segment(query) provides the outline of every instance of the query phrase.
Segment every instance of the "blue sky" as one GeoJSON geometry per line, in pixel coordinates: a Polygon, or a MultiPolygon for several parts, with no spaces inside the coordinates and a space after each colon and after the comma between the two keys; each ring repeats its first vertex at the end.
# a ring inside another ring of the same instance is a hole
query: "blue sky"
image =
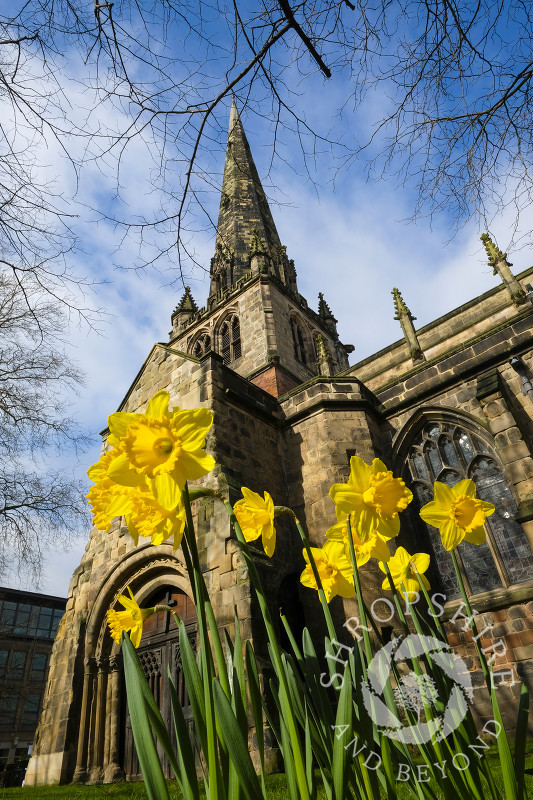
{"type": "MultiPolygon", "coordinates": [[[[391,289],[397,285],[420,327],[497,284],[478,237],[483,230],[476,219],[469,221],[454,235],[453,220],[445,214],[409,223],[417,196],[414,187],[398,187],[392,179],[367,179],[363,161],[336,175],[339,162],[324,146],[309,164],[312,176],[306,175],[296,137],[286,136],[280,141],[278,155],[272,161],[271,120],[243,110],[242,119],[281,239],[297,268],[299,289],[314,309],[321,290],[339,322],[341,340],[355,345],[353,364],[401,337],[401,329],[394,317],[391,289]]],[[[65,462],[80,475],[99,457],[100,442],[97,432],[106,426],[107,416],[116,409],[154,342],[167,341],[171,314],[183,292],[172,249],[158,261],[159,270],[138,270],[138,242],[136,236],[113,224],[106,216],[128,219],[152,218],[162,204],[172,211],[174,201],[161,193],[154,176],[159,164],[151,142],[138,137],[125,150],[120,170],[120,191],[117,195],[116,164],[110,156],[89,161],[81,172],[79,186],[70,167],[52,140],[40,149],[42,176],[55,179],[56,187],[78,216],[75,223],[81,247],[72,257],[73,269],[98,281],[80,302],[106,311],[95,331],[73,320],[69,353],[86,374],[86,383],[77,398],[69,398],[69,404],[80,423],[94,433],[93,446],[80,461],[65,453],[65,462]]],[[[318,76],[300,87],[299,107],[325,133],[334,128],[347,141],[366,132],[372,117],[378,117],[386,98],[375,92],[364,116],[346,107],[341,118],[335,111],[347,88],[344,76],[334,76],[328,85],[318,76]]],[[[229,100],[210,131],[213,139],[200,164],[208,170],[212,187],[200,177],[195,184],[210,216],[216,219],[229,113],[229,100]]],[[[71,575],[79,561],[88,537],[88,529],[68,552],[46,552],[42,592],[65,596],[71,575]]],[[[199,306],[206,304],[209,261],[213,253],[215,232],[204,223],[194,222],[195,233],[189,237],[201,266],[188,271],[186,279],[199,306]]],[[[71,100],[72,114],[83,116],[83,107],[91,107],[91,95],[77,83],[68,83],[68,73],[77,80],[83,67],[72,52],[65,75],[65,88],[71,100]]],[[[514,215],[511,209],[492,222],[491,229],[503,251],[509,244],[514,215]]],[[[122,111],[103,105],[93,113],[92,124],[120,126],[127,116],[122,111]]],[[[172,241],[166,233],[157,231],[149,235],[145,255],[155,254],[172,241]]],[[[516,273],[532,263],[527,248],[509,253],[516,273]]],[[[169,181],[179,187],[184,163],[177,161],[169,181]]],[[[18,588],[32,588],[14,575],[8,583],[18,588]]],[[[524,230],[532,229],[526,214],[522,224],[524,230]]]]}

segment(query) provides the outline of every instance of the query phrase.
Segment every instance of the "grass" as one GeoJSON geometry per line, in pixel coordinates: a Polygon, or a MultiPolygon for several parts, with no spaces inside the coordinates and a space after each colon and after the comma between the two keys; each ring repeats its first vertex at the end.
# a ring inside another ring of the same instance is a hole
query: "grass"
{"type": "MultiPolygon", "coordinates": [[[[142,783],[126,783],[122,781],[115,784],[89,786],[79,785],[32,787],[0,789],[0,800],[146,800],[147,796],[142,783]]],[[[267,786],[269,800],[287,800],[286,779],[284,774],[267,776],[267,786]]],[[[528,757],[526,759],[526,786],[529,793],[533,793],[533,751],[530,745],[528,757]]],[[[497,750],[485,755],[491,762],[492,772],[499,788],[503,788],[499,771],[497,750]]],[[[181,796],[174,782],[169,782],[169,791],[171,800],[180,800],[181,796]]],[[[406,800],[412,796],[399,782],[397,800],[406,800]]],[[[318,791],[318,800],[324,800],[325,795],[322,789],[318,791]]]]}

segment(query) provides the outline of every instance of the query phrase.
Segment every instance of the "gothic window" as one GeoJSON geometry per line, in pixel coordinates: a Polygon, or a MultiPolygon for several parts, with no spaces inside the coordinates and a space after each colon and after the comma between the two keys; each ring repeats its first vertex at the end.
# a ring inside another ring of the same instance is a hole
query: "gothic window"
{"type": "Polygon", "coordinates": [[[211,340],[209,334],[206,333],[201,335],[196,341],[193,347],[193,355],[197,357],[201,357],[211,349],[211,340]]]}
{"type": "Polygon", "coordinates": [[[242,353],[240,329],[240,324],[237,316],[233,316],[225,320],[220,330],[220,339],[221,353],[224,363],[227,364],[240,358],[242,353]]]}
{"type": "Polygon", "coordinates": [[[300,326],[294,317],[291,317],[291,326],[295,358],[303,364],[307,366],[307,360],[305,346],[302,331],[300,326]]]}
{"type": "MultiPolygon", "coordinates": [[[[433,499],[433,481],[438,480],[451,486],[465,478],[471,478],[476,484],[478,497],[494,504],[497,511],[486,520],[487,539],[483,545],[475,545],[462,541],[456,552],[465,583],[472,595],[526,581],[533,575],[533,554],[522,528],[514,519],[517,509],[514,499],[491,449],[481,438],[458,426],[450,423],[433,422],[426,425],[416,438],[409,451],[404,478],[413,491],[413,510],[417,515],[420,508],[433,499]]],[[[420,521],[428,532],[432,553],[434,577],[448,600],[458,598],[460,594],[450,554],[443,548],[438,530],[420,521]]]]}

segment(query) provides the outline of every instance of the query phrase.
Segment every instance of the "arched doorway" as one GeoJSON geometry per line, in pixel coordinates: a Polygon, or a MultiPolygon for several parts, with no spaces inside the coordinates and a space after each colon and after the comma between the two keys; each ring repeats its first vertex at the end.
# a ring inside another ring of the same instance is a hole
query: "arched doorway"
{"type": "MultiPolygon", "coordinates": [[[[184,680],[180,657],[177,626],[171,612],[159,612],[144,622],[142,639],[137,653],[150,687],[172,739],[175,737],[169,690],[168,673],[172,675],[188,726],[192,729],[192,714],[184,680]]],[[[194,603],[184,592],[173,586],[166,585],[155,590],[143,603],[143,607],[150,607],[160,604],[169,605],[184,623],[193,648],[196,649],[197,618],[194,603]]],[[[127,781],[142,780],[134,743],[129,715],[127,709],[125,687],[123,683],[122,729],[125,734],[121,737],[122,749],[120,761],[127,781]]],[[[163,767],[166,778],[174,777],[166,759],[163,755],[163,767]]]]}

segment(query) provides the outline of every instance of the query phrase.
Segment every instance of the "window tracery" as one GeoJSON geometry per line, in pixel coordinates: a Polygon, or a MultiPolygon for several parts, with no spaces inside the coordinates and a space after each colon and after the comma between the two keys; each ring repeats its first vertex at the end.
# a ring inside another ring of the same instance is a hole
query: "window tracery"
{"type": "Polygon", "coordinates": [[[220,353],[225,364],[229,364],[241,357],[242,353],[240,326],[238,316],[234,315],[224,321],[220,329],[220,353]]]}
{"type": "MultiPolygon", "coordinates": [[[[486,520],[487,540],[482,546],[462,542],[457,549],[458,561],[470,593],[475,594],[512,585],[531,579],[533,572],[533,554],[522,528],[515,520],[517,506],[496,458],[488,444],[473,432],[452,423],[430,422],[422,429],[409,449],[404,478],[413,491],[415,511],[433,499],[433,483],[437,480],[451,486],[468,477],[476,483],[478,497],[494,504],[497,511],[486,520]]],[[[438,530],[421,522],[428,532],[437,579],[448,600],[457,598],[460,594],[450,554],[443,548],[438,530]]]]}
{"type": "Polygon", "coordinates": [[[307,359],[304,339],[301,328],[295,317],[291,317],[290,321],[292,334],[295,358],[303,364],[307,366],[307,359]]]}
{"type": "Polygon", "coordinates": [[[199,336],[193,346],[193,355],[199,358],[209,351],[211,348],[211,340],[210,335],[206,333],[199,336]]]}

